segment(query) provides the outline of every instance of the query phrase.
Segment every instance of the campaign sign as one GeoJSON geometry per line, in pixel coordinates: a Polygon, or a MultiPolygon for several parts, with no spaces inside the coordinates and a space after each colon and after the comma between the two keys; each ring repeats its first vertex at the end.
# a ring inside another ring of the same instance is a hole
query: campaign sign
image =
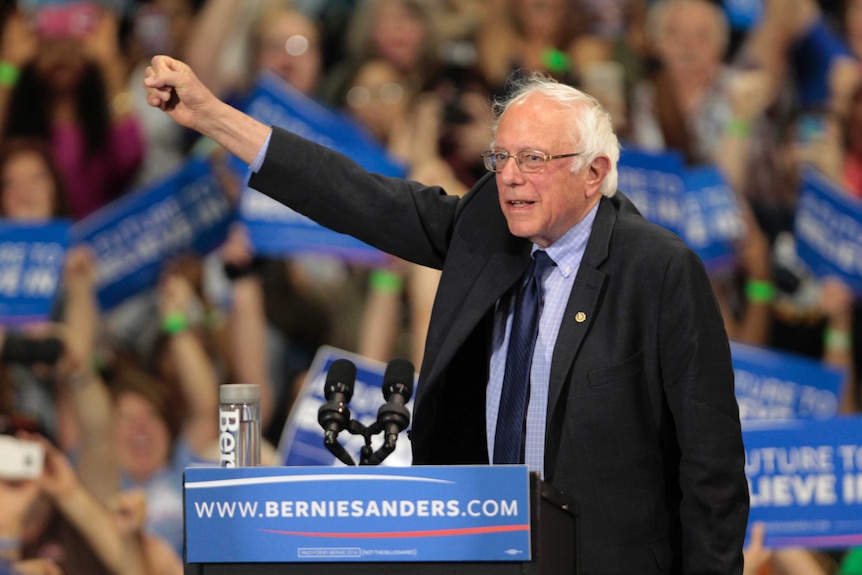
{"type": "Polygon", "coordinates": [[[682,199],[685,189],[685,185],[682,176],[684,165],[682,158],[678,153],[672,152],[656,153],[627,148],[621,151],[618,167],[618,186],[635,205],[645,218],[680,235],[682,220],[682,199]]]}
{"type": "Polygon", "coordinates": [[[680,225],[680,235],[685,241],[700,257],[709,273],[715,273],[732,266],[736,261],[734,243],[742,236],[742,222],[736,197],[718,170],[712,166],[686,170],[682,175],[685,191],[682,201],[683,215],[680,225]]]}
{"type": "Polygon", "coordinates": [[[49,315],[60,283],[68,238],[69,222],[57,220],[43,223],[26,223],[4,220],[0,226],[0,325],[13,325],[45,320],[49,315]]]}
{"type": "Polygon", "coordinates": [[[822,548],[841,548],[862,545],[862,417],[838,417],[824,421],[796,421],[767,428],[744,430],[745,456],[745,469],[749,484],[751,505],[749,526],[761,521],[765,527],[765,546],[773,548],[793,547],[822,548]]]}
{"type": "MultiPolygon", "coordinates": [[[[324,385],[330,365],[337,359],[347,359],[357,366],[357,375],[352,398],[348,404],[352,419],[358,421],[367,427],[376,421],[378,408],[384,403],[382,387],[386,364],[328,346],[321,346],[315,356],[285,424],[278,447],[280,461],[289,466],[345,466],[324,445],[324,433],[318,421],[318,409],[327,401],[324,395],[324,385]]],[[[402,435],[402,439],[397,442],[395,450],[381,463],[385,466],[406,466],[411,464],[412,456],[409,441],[402,435]]],[[[345,430],[339,433],[338,439],[355,462],[359,463],[361,448],[366,444],[362,435],[354,435],[345,430]]],[[[372,446],[376,451],[383,440],[381,434],[372,438],[372,446]]],[[[405,405],[412,414],[412,400],[405,405]]]]}
{"type": "Polygon", "coordinates": [[[195,159],[190,161],[177,171],[160,182],[119,199],[74,225],[72,230],[75,241],[88,243],[96,253],[98,301],[105,311],[129,297],[156,285],[164,263],[172,257],[184,253],[204,254],[220,246],[226,240],[229,224],[234,220],[235,212],[208,163],[204,160],[195,159]]]}
{"type": "Polygon", "coordinates": [[[186,559],[187,563],[304,562],[390,562],[527,561],[531,560],[530,535],[529,478],[526,466],[447,466],[385,467],[364,466],[347,468],[319,467],[190,468],[184,472],[186,559]]]}
{"type": "Polygon", "coordinates": [[[675,152],[654,153],[636,149],[626,149],[621,152],[619,164],[619,187],[635,205],[645,218],[679,235],[700,257],[709,273],[716,273],[731,266],[735,261],[734,243],[742,235],[742,223],[736,197],[716,167],[685,168],[681,155],[675,152]]]}
{"type": "MultiPolygon", "coordinates": [[[[388,154],[384,147],[349,117],[319,104],[308,98],[277,77],[267,74],[260,76],[254,90],[243,107],[244,111],[265,124],[278,126],[349,157],[368,171],[388,176],[403,177],[406,173],[405,167],[388,154]]],[[[299,252],[325,252],[353,262],[377,265],[384,261],[385,255],[354,238],[329,230],[249,187],[242,191],[240,213],[248,228],[252,244],[259,253],[274,255],[286,255],[299,252]]]]}
{"type": "Polygon", "coordinates": [[[837,276],[849,286],[858,296],[862,298],[862,201],[836,186],[816,170],[808,167],[804,172],[803,185],[797,205],[795,220],[795,233],[798,255],[817,277],[837,276]]]}
{"type": "Polygon", "coordinates": [[[826,420],[836,415],[840,396],[847,376],[846,369],[825,365],[821,361],[794,354],[779,352],[731,341],[732,358],[735,377],[735,391],[743,426],[749,427],[758,422],[800,419],[826,420]]]}

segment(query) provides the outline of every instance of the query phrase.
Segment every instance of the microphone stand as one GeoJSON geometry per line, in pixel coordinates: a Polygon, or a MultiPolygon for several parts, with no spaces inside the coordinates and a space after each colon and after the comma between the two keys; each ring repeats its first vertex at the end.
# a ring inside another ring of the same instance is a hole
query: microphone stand
{"type": "Polygon", "coordinates": [[[324,446],[340,461],[349,466],[354,466],[355,464],[350,454],[346,450],[342,444],[338,441],[336,432],[331,430],[326,430],[324,436],[324,446]]]}
{"type": "Polygon", "coordinates": [[[351,419],[346,429],[350,433],[356,435],[360,435],[364,438],[365,442],[360,451],[360,458],[359,465],[377,465],[394,450],[394,445],[384,455],[380,456],[380,452],[385,448],[382,447],[375,453],[371,445],[371,437],[383,431],[380,423],[376,421],[368,427],[356,420],[351,419]]]}

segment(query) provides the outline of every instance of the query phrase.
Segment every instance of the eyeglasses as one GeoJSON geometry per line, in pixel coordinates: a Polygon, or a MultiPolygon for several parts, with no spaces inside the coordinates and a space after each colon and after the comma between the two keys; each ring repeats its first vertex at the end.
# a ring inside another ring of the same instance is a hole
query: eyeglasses
{"type": "Polygon", "coordinates": [[[556,155],[548,155],[540,151],[526,150],[513,154],[500,150],[488,150],[481,153],[484,163],[485,168],[490,171],[497,173],[503,170],[508,159],[514,157],[520,169],[524,172],[533,173],[540,172],[544,170],[548,161],[563,158],[579,156],[582,152],[556,155]]]}

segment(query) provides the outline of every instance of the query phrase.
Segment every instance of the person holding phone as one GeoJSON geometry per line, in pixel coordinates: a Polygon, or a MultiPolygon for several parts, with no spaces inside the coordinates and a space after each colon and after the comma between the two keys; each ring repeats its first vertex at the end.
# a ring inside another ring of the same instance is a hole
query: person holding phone
{"type": "MultiPolygon", "coordinates": [[[[3,138],[22,137],[38,138],[48,143],[65,185],[66,199],[73,218],[80,219],[98,209],[123,193],[143,159],[143,144],[140,126],[132,111],[131,99],[125,88],[127,73],[119,45],[119,19],[116,13],[92,3],[78,2],[69,4],[45,5],[30,15],[32,28],[12,27],[19,15],[7,20],[4,36],[14,31],[25,39],[31,53],[17,55],[19,62],[14,70],[8,67],[4,81],[9,92],[5,102],[0,98],[3,138]]],[[[12,62],[7,50],[0,60],[12,62]]],[[[12,47],[5,41],[1,44],[10,51],[12,47]]]]}

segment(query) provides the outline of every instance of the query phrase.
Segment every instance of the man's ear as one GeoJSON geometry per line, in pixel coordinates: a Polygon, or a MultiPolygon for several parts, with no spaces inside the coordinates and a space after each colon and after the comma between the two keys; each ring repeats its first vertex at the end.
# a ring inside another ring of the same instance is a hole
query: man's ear
{"type": "Polygon", "coordinates": [[[600,190],[601,185],[611,168],[610,159],[606,156],[595,157],[587,168],[586,189],[587,197],[591,197],[600,190]]]}

